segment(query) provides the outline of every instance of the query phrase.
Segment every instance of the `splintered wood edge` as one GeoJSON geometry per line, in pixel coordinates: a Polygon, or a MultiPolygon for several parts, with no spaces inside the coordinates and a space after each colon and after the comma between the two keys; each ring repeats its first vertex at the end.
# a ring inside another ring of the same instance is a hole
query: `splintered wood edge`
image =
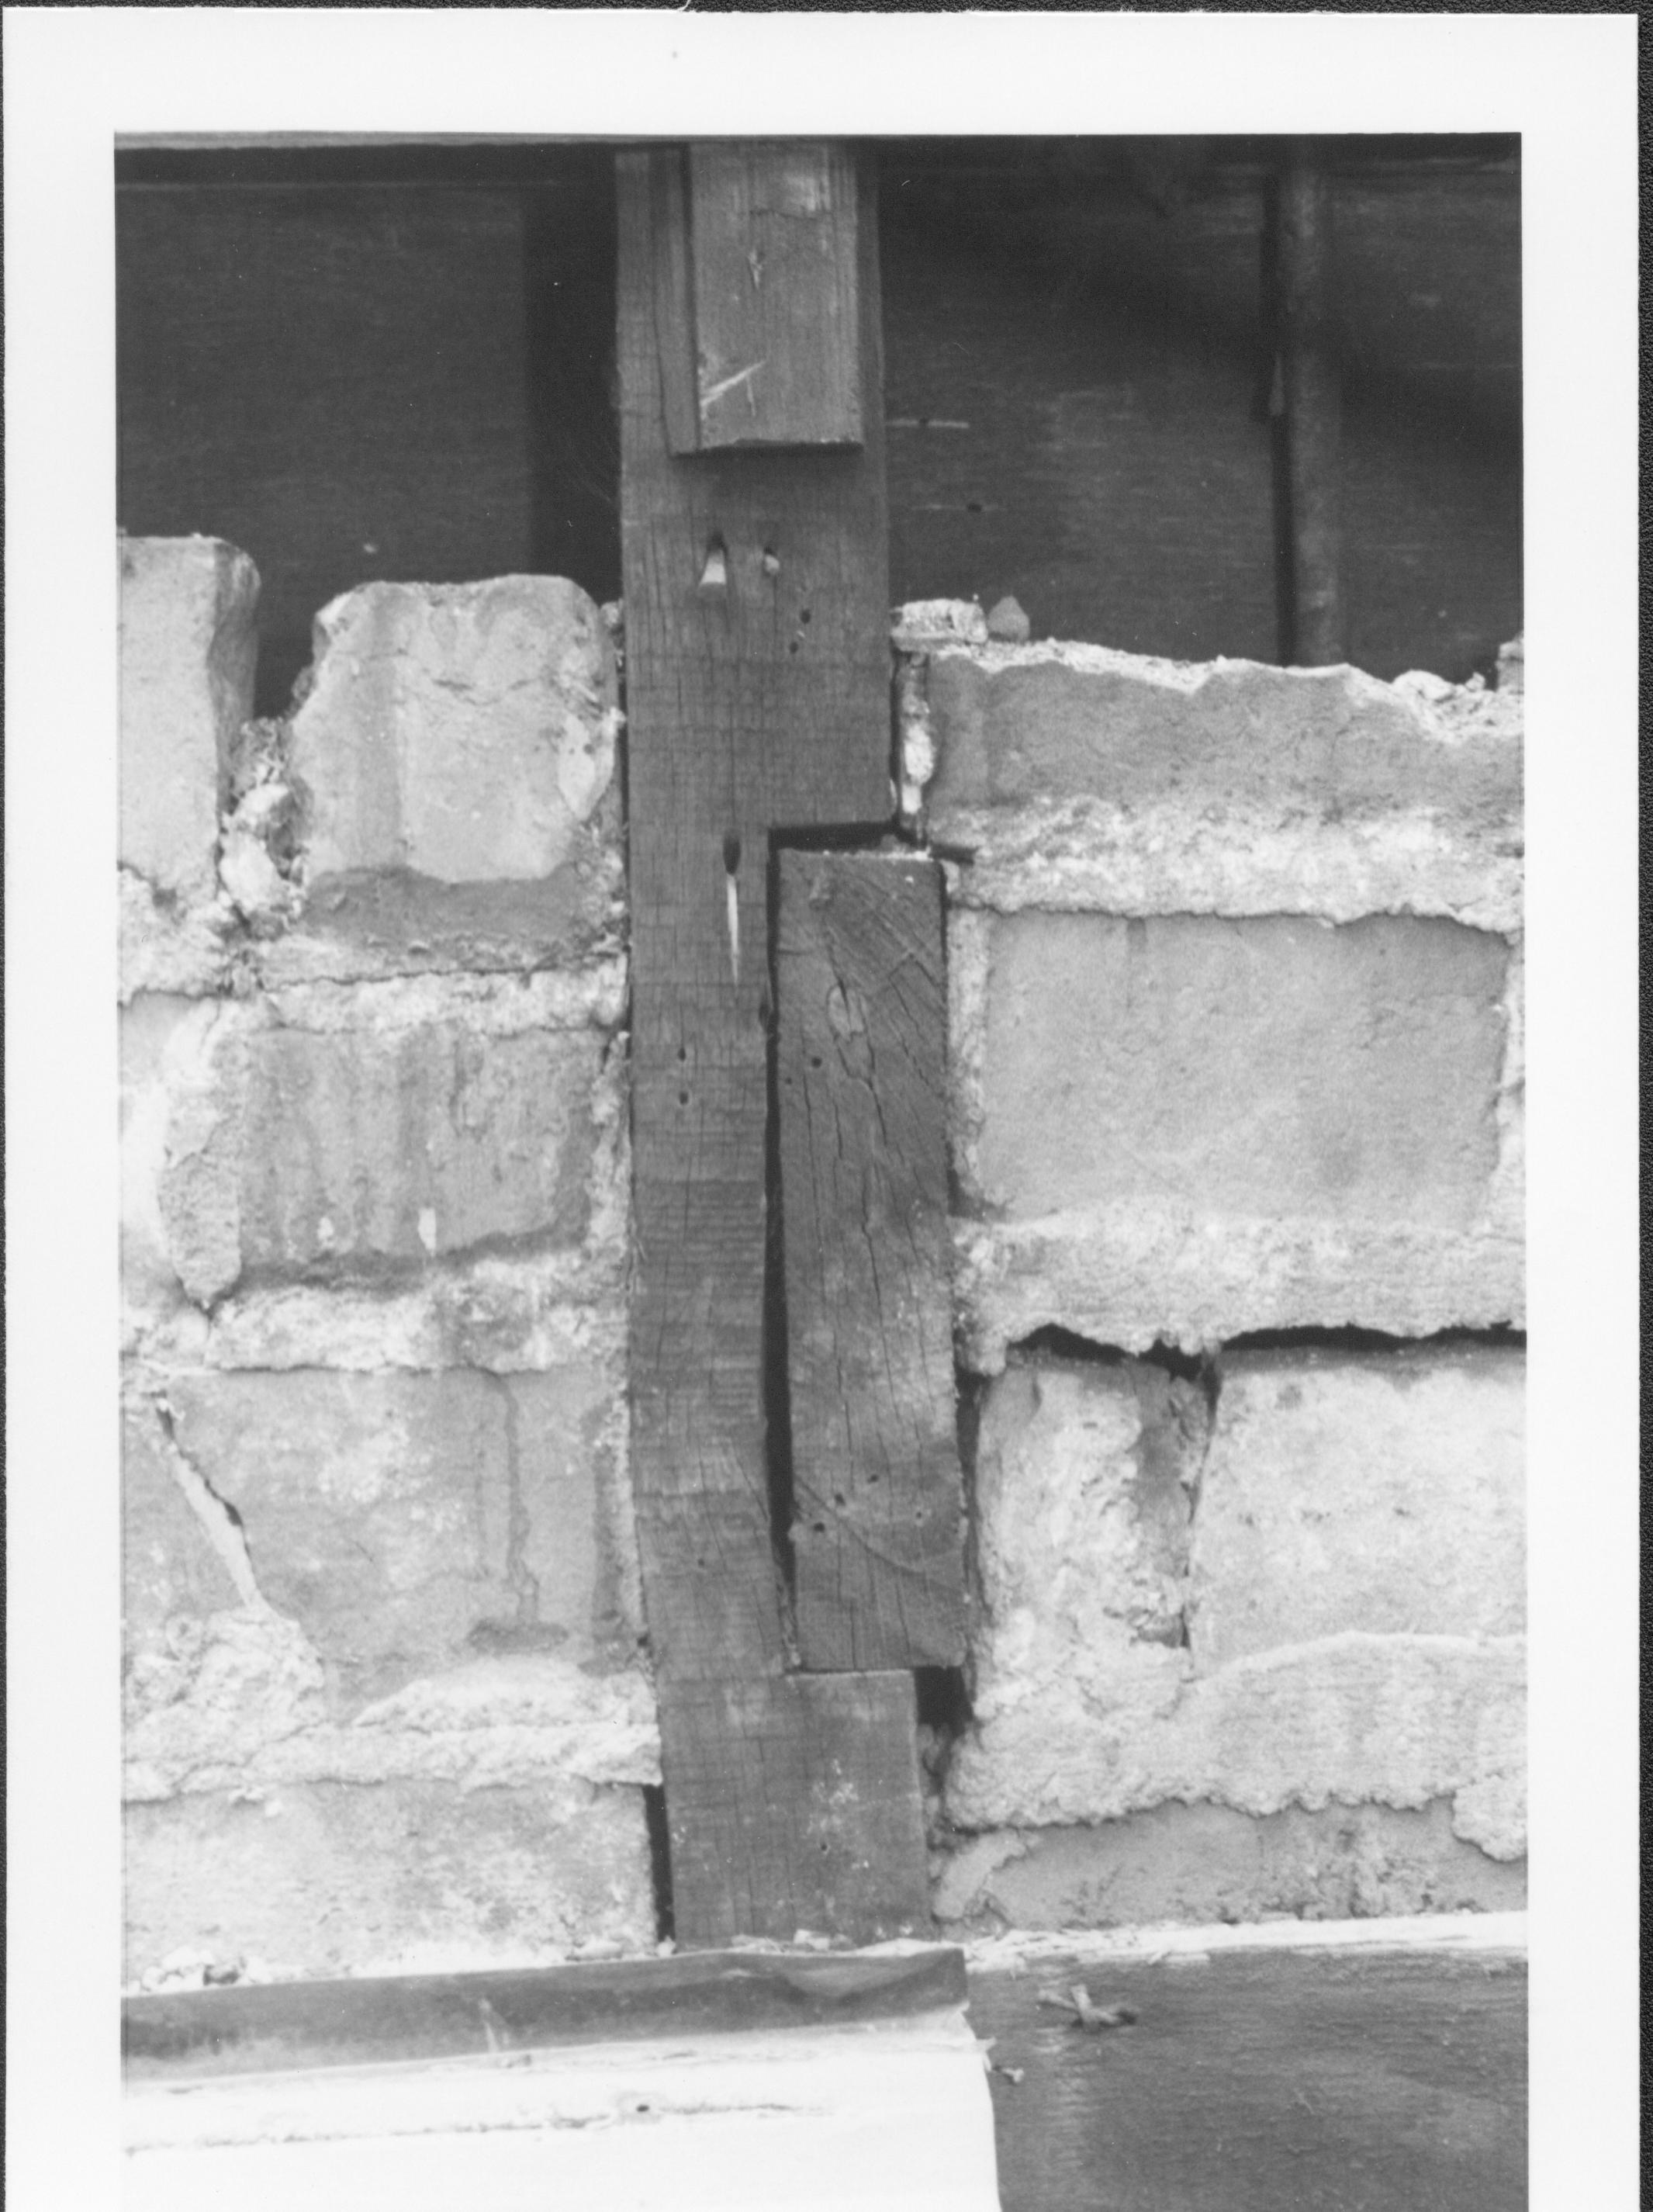
{"type": "Polygon", "coordinates": [[[904,1945],[878,1951],[812,1954],[745,1950],[696,1953],[670,1958],[448,1975],[294,1981],[137,1996],[123,2003],[123,2063],[129,2081],[302,2069],[420,2058],[483,2055],[567,2045],[858,2024],[931,2014],[967,2002],[964,1954],[957,1947],[904,1945]]]}

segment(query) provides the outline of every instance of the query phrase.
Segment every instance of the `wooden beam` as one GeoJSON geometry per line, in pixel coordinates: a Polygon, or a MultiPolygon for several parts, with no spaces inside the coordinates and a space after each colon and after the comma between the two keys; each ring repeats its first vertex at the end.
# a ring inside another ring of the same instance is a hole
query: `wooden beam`
{"type": "MultiPolygon", "coordinates": [[[[843,1751],[843,1711],[823,1692],[790,1683],[783,1533],[773,1528],[764,1403],[769,1024],[773,1018],[768,905],[771,833],[809,825],[882,823],[890,815],[888,619],[875,228],[868,214],[856,227],[864,445],[825,451],[674,455],[669,437],[672,315],[684,155],[669,149],[619,156],[619,353],[632,913],[634,1191],[637,1242],[630,1350],[634,1481],[647,1612],[659,1691],[678,1936],[702,1946],[742,1933],[787,1933],[826,1904],[820,1862],[830,1860],[834,1931],[856,1938],[889,1930],[891,1897],[915,1901],[923,1883],[915,1765],[894,1809],[861,1799],[868,1832],[888,1843],[892,1816],[912,1864],[897,1873],[842,1835],[824,1853],[807,1817],[775,1800],[838,1764],[846,1785],[862,1787],[843,1751]]],[[[866,1692],[860,1720],[868,1775],[891,1790],[912,1738],[910,1683],[903,1705],[888,1688],[866,1692]]]]}
{"type": "Polygon", "coordinates": [[[696,442],[701,451],[735,447],[854,445],[862,440],[856,168],[852,153],[842,145],[791,141],[774,143],[696,143],[689,151],[696,390],[696,442]]]}
{"type": "Polygon", "coordinates": [[[780,1138],[795,1516],[793,1522],[799,1644],[804,1666],[822,1669],[958,1664],[963,1655],[961,1476],[957,1449],[945,1139],[945,1003],[939,868],[920,856],[789,852],[781,855],[778,961],[780,1138]]]}
{"type": "Polygon", "coordinates": [[[727,1923],[738,1931],[788,1942],[801,1930],[872,1942],[929,1930],[927,1872],[918,1772],[915,1682],[910,1674],[894,1671],[722,1680],[663,1687],[662,1705],[675,1922],[680,1940],[696,1941],[696,1930],[727,1923]]]}

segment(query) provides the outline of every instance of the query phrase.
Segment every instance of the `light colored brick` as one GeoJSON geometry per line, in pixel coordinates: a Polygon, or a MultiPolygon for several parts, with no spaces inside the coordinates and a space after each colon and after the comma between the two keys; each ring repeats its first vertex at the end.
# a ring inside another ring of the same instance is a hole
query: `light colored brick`
{"type": "MultiPolygon", "coordinates": [[[[1115,1820],[1172,1800],[1212,1803],[1252,1815],[1371,1802],[1405,1810],[1450,1797],[1455,1832],[1502,1859],[1523,1850],[1524,1651],[1517,1634],[1390,1632],[1303,1624],[1279,1648],[1248,1651],[1200,1671],[1187,1638],[1189,1553],[1203,1544],[1205,1406],[1197,1390],[1133,1363],[1013,1363],[988,1389],[976,1445],[975,1534],[982,1607],[972,1643],[974,1723],[954,1749],[945,1781],[945,1810],[957,1827],[974,1831],[1115,1820]]],[[[1346,1590],[1359,1586],[1361,1529],[1337,1565],[1346,1590]]]]}
{"type": "MultiPolygon", "coordinates": [[[[610,1272],[623,1261],[626,1231],[623,1058],[612,1053],[606,1024],[618,1014],[624,966],[614,960],[575,974],[522,977],[429,975],[355,985],[312,984],[264,996],[216,1001],[141,997],[126,1011],[128,1295],[143,1319],[152,1322],[179,1289],[202,1306],[217,1303],[243,1279],[264,1285],[306,1275],[414,1277],[435,1260],[516,1251],[563,1260],[562,1295],[584,1271],[610,1272]]],[[[460,1323],[465,1288],[450,1283],[444,1294],[460,1323]]]]}
{"type": "Polygon", "coordinates": [[[1031,912],[952,914],[949,928],[952,1140],[963,1209],[956,1226],[960,1344],[967,1364],[992,1373],[1011,1344],[1053,1322],[1100,1343],[1139,1351],[1158,1340],[1199,1348],[1247,1331],[1351,1322],[1401,1335],[1519,1322],[1523,1310],[1518,959],[1504,939],[1444,921],[1384,915],[1335,927],[1295,916],[1139,918],[1031,912]]]}
{"type": "Polygon", "coordinates": [[[464,585],[368,584],[334,601],[318,616],[313,685],[292,723],[289,765],[309,795],[304,842],[312,879],[360,870],[404,869],[445,883],[547,878],[572,856],[611,786],[618,716],[613,649],[596,606],[577,586],[558,578],[510,576],[464,585]]]}
{"type": "Polygon", "coordinates": [[[1468,1347],[1359,1358],[1323,1353],[1242,1355],[1224,1359],[1220,1398],[1201,1482],[1190,1561],[1188,1636],[1195,1670],[1208,1674],[1237,1657],[1350,1630],[1485,1637],[1516,1635],[1524,1627],[1524,1357],[1520,1352],[1468,1347]]]}
{"type": "Polygon", "coordinates": [[[586,1227],[593,1141],[590,1096],[602,1061],[603,1039],[590,1030],[483,1039],[454,1024],[383,1037],[368,1034],[319,1036],[278,1027],[261,1033],[252,1046],[240,1206],[242,1255],[248,1267],[297,1269],[322,1260],[418,1261],[494,1240],[536,1237],[564,1246],[579,1243],[586,1227]]]}
{"type": "Polygon", "coordinates": [[[215,538],[121,538],[119,860],[162,890],[204,900],[216,892],[216,852],[231,743],[251,711],[256,650],[257,572],[246,555],[215,538]]]}
{"type": "Polygon", "coordinates": [[[1119,913],[1316,914],[1337,921],[1391,909],[1453,917],[1498,932],[1519,927],[1522,834],[1521,702],[1507,692],[1383,684],[1349,667],[1297,672],[1235,660],[1192,665],[1142,658],[1096,646],[1044,643],[933,651],[924,679],[939,766],[928,794],[933,834],[975,855],[957,884],[964,900],[1000,908],[1082,907],[1119,913]]]}
{"type": "Polygon", "coordinates": [[[261,1974],[397,1973],[532,1966],[556,1960],[580,1942],[612,1942],[634,1953],[653,1949],[654,1932],[648,1849],[641,1790],[546,1779],[536,1784],[461,1791],[443,1782],[289,1785],[264,1793],[198,1795],[128,1808],[125,1844],[126,1980],[136,1984],[181,1948],[223,1966],[248,1962],[261,1974]]]}
{"type": "Polygon", "coordinates": [[[258,1589],[268,1604],[300,1624],[345,1698],[359,1704],[477,1650],[550,1650],[586,1662],[623,1656],[629,1640],[604,1512],[612,1382],[601,1368],[501,1379],[465,1370],[376,1376],[299,1371],[174,1376],[167,1386],[179,1446],[213,1491],[239,1515],[258,1589]]]}
{"type": "Polygon", "coordinates": [[[1236,921],[1182,916],[1142,920],[1024,913],[994,924],[991,941],[978,1170],[986,1204],[1019,1220],[1147,1194],[1212,1217],[1285,1214],[1466,1227],[1481,1212],[1497,1152],[1492,1113],[1504,1043],[1501,1002],[1508,952],[1502,940],[1443,922],[1379,916],[1339,928],[1283,916],[1236,921]]]}

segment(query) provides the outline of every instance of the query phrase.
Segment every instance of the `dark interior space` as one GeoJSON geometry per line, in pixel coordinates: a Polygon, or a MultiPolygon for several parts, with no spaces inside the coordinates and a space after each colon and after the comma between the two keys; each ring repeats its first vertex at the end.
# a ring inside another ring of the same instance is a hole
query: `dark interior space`
{"type": "MultiPolygon", "coordinates": [[[[118,156],[119,523],[135,535],[220,534],[252,553],[263,577],[259,711],[279,712],[310,653],[310,620],[330,598],[369,578],[444,582],[524,570],[568,574],[600,600],[619,592],[618,456],[612,402],[615,240],[611,155],[606,146],[512,143],[122,151],[118,156]]],[[[1036,636],[1067,636],[1176,659],[1282,658],[1277,360],[1268,244],[1277,141],[1185,139],[884,142],[879,157],[892,596],[1018,598],[1036,636]]],[[[1420,666],[1462,682],[1522,627],[1519,142],[1485,137],[1322,141],[1333,202],[1337,351],[1342,385],[1343,569],[1348,659],[1382,678],[1420,666]]]]}

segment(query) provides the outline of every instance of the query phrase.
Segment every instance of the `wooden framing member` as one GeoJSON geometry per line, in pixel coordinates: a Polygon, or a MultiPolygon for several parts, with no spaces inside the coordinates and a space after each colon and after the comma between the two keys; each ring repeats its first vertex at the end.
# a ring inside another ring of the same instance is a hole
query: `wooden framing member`
{"type": "Polygon", "coordinates": [[[945,1026],[939,866],[918,854],[793,853],[781,855],[777,968],[780,1021],[778,1091],[794,1508],[793,1531],[799,1653],[806,1668],[952,1666],[963,1659],[961,1482],[955,1416],[944,1069],[945,1026]]]}
{"type": "Polygon", "coordinates": [[[784,1528],[776,1530],[764,1412],[770,1033],[775,1018],[769,932],[771,842],[791,831],[876,828],[892,813],[887,574],[877,256],[871,166],[842,149],[791,143],[752,149],[632,151],[619,155],[619,358],[633,937],[633,1082],[636,1258],[631,1332],[633,1471],[646,1604],[659,1698],[676,1933],[692,1946],[816,1926],[862,1942],[928,1924],[911,1676],[891,1669],[815,1679],[795,1673],[784,1528]],[[763,270],[763,336],[775,360],[816,359],[805,411],[777,389],[744,418],[740,450],[705,447],[708,404],[688,335],[750,316],[751,300],[714,297],[716,270],[751,291],[754,256],[763,270]],[[817,339],[854,295],[854,358],[822,356],[817,339]],[[696,254],[690,178],[719,243],[696,254]],[[801,222],[805,247],[780,254],[776,222],[801,222]]]}

